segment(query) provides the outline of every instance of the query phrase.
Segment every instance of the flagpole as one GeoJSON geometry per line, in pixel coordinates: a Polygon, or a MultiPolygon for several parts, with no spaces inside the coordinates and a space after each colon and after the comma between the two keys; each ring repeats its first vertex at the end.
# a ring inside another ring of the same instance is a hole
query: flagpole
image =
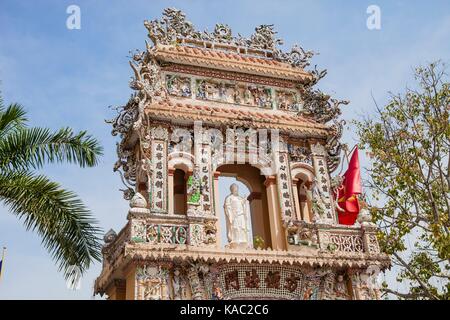
{"type": "Polygon", "coordinates": [[[3,274],[4,263],[4,259],[5,255],[6,247],[3,247],[2,257],[1,261],[0,276],[0,282],[3,274]]]}
{"type": "Polygon", "coordinates": [[[346,152],[347,163],[349,163],[349,155],[357,148],[358,144],[355,144],[349,152],[346,152]]]}
{"type": "MultiPolygon", "coordinates": [[[[348,144],[344,144],[344,149],[343,147],[345,159],[347,160],[347,164],[349,164],[349,155],[357,148],[358,144],[355,144],[349,152],[347,145],[348,144]]],[[[341,174],[344,167],[344,161],[342,161],[341,169],[338,175],[340,175],[341,174]]]]}

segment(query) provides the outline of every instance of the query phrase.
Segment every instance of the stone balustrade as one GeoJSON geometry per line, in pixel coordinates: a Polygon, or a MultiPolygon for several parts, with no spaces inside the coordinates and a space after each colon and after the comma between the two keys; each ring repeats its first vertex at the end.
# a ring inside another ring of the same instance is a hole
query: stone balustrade
{"type": "MultiPolygon", "coordinates": [[[[113,242],[105,246],[105,250],[112,252],[117,250],[117,246],[124,242],[139,243],[153,245],[161,244],[176,245],[203,246],[216,247],[216,231],[215,226],[216,218],[198,218],[194,220],[190,219],[185,216],[165,215],[164,218],[156,216],[150,216],[146,213],[142,212],[136,214],[132,212],[129,216],[129,222],[113,242]]],[[[309,223],[302,221],[293,221],[286,227],[287,245],[287,251],[300,251],[308,248],[338,254],[379,254],[380,250],[376,234],[376,227],[371,224],[366,224],[350,226],[313,223],[309,223]]]]}
{"type": "Polygon", "coordinates": [[[376,235],[376,227],[370,223],[359,225],[350,226],[307,223],[303,221],[295,221],[287,227],[289,249],[298,250],[303,246],[318,248],[332,252],[353,253],[379,253],[380,249],[376,235]]]}

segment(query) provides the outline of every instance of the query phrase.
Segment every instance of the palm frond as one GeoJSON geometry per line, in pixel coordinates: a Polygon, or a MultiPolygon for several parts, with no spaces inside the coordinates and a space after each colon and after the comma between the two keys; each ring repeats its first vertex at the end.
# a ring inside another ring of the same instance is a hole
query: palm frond
{"type": "Polygon", "coordinates": [[[98,156],[102,154],[102,148],[97,140],[84,131],[74,134],[70,128],[64,128],[54,133],[45,128],[23,128],[7,136],[0,140],[0,168],[14,168],[24,170],[40,168],[47,162],[63,162],[76,163],[82,167],[88,166],[90,167],[95,166],[98,162],[98,156]]]}
{"type": "Polygon", "coordinates": [[[96,225],[97,223],[83,204],[72,192],[64,190],[56,183],[41,175],[36,175],[26,172],[0,172],[0,200],[6,204],[12,212],[22,219],[27,230],[36,231],[42,238],[42,243],[59,266],[59,270],[64,270],[66,277],[68,268],[75,265],[83,272],[89,267],[94,260],[100,261],[100,244],[99,235],[101,231],[96,225]]]}
{"type": "Polygon", "coordinates": [[[22,106],[18,104],[12,104],[8,106],[5,111],[2,105],[2,101],[0,99],[0,139],[5,136],[15,131],[16,130],[24,128],[26,121],[27,123],[26,113],[22,106]]]}

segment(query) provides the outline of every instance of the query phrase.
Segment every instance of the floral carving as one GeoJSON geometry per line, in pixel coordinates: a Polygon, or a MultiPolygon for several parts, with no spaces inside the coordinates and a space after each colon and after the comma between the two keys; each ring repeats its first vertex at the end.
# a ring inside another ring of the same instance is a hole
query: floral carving
{"type": "Polygon", "coordinates": [[[297,289],[298,285],[298,282],[300,279],[301,278],[293,273],[292,273],[288,276],[290,277],[286,277],[285,282],[285,287],[289,292],[293,292],[297,289]]]}
{"type": "Polygon", "coordinates": [[[330,237],[330,243],[334,244],[336,246],[336,250],[343,252],[363,252],[364,248],[363,247],[363,241],[361,236],[359,235],[355,235],[335,234],[331,234],[330,237]]]}
{"type": "Polygon", "coordinates": [[[260,284],[260,280],[259,276],[256,271],[256,269],[252,269],[251,271],[245,271],[246,276],[244,277],[245,287],[250,288],[259,288],[260,284]]]}
{"type": "Polygon", "coordinates": [[[201,188],[202,184],[200,179],[198,176],[197,172],[194,172],[194,175],[188,177],[187,183],[188,191],[187,189],[188,198],[187,203],[190,204],[194,205],[198,205],[200,201],[201,195],[201,188]]]}
{"type": "Polygon", "coordinates": [[[378,242],[376,234],[369,234],[367,237],[367,251],[371,253],[378,253],[380,252],[380,248],[378,242]]]}
{"type": "Polygon", "coordinates": [[[230,290],[228,289],[232,288],[235,290],[239,290],[240,288],[238,273],[238,270],[234,270],[225,274],[225,284],[226,290],[230,290]]]}
{"type": "Polygon", "coordinates": [[[217,234],[216,222],[214,221],[209,221],[205,223],[204,228],[205,236],[205,240],[204,240],[206,244],[212,244],[216,243],[216,232],[217,234]]]}
{"type": "Polygon", "coordinates": [[[265,279],[266,287],[269,288],[278,289],[280,288],[280,284],[281,276],[279,271],[269,271],[265,279]]]}

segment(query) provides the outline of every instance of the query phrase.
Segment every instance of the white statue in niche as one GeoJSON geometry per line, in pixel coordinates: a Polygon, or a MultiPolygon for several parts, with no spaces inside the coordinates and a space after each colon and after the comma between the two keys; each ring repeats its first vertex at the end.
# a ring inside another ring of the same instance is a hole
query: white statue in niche
{"type": "Polygon", "coordinates": [[[172,283],[174,300],[181,300],[185,298],[186,298],[186,285],[185,281],[182,276],[179,269],[175,269],[173,273],[172,283]]]}
{"type": "Polygon", "coordinates": [[[239,195],[238,185],[233,183],[230,187],[231,193],[225,198],[224,205],[224,210],[226,219],[227,233],[230,248],[243,247],[249,247],[250,245],[249,240],[250,232],[248,224],[249,213],[249,209],[247,204],[247,200],[239,195]]]}

